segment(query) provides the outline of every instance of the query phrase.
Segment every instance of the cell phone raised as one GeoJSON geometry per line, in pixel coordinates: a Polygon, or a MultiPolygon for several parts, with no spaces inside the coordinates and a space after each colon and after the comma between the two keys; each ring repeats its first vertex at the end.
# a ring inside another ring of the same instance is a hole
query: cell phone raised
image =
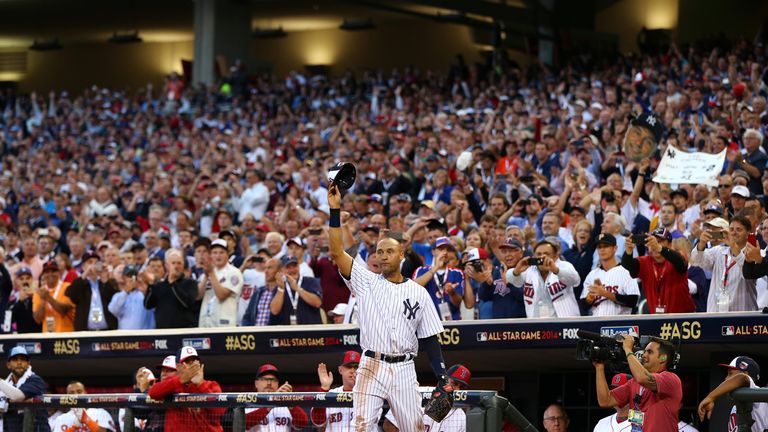
{"type": "Polygon", "coordinates": [[[748,235],[747,242],[753,246],[758,246],[756,235],[752,233],[748,235]]]}
{"type": "Polygon", "coordinates": [[[631,239],[632,237],[632,242],[636,244],[645,244],[646,238],[646,234],[632,234],[631,239]]]}
{"type": "Polygon", "coordinates": [[[532,266],[536,266],[541,265],[544,263],[544,258],[542,257],[530,257],[527,259],[527,263],[532,266]]]}

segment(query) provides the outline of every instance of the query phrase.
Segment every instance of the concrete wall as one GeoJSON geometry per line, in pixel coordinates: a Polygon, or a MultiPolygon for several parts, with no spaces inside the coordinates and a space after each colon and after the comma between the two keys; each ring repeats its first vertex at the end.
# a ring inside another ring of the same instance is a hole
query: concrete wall
{"type": "Polygon", "coordinates": [[[620,0],[595,15],[595,31],[603,33],[615,34],[619,36],[619,52],[637,51],[636,37],[643,26],[649,29],[675,29],[678,24],[678,19],[688,19],[679,14],[679,0],[620,0]]]}

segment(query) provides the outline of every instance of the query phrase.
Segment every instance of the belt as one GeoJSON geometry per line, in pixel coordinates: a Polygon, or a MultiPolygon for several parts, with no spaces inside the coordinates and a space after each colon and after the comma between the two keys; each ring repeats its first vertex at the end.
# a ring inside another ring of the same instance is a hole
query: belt
{"type": "Polygon", "coordinates": [[[393,355],[389,355],[381,353],[374,352],[369,350],[365,350],[363,354],[367,357],[383,361],[390,363],[395,363],[407,361],[414,359],[416,356],[413,354],[393,355]]]}

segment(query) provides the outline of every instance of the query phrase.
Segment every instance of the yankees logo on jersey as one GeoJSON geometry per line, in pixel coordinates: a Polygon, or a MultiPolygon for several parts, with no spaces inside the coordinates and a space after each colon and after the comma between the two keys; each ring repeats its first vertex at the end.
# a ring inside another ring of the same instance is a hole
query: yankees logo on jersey
{"type": "MultiPolygon", "coordinates": [[[[585,278],[581,298],[586,299],[589,293],[589,288],[598,279],[605,289],[614,294],[639,296],[640,294],[637,282],[624,267],[617,265],[606,271],[601,267],[593,269],[585,278]]],[[[631,314],[632,308],[615,302],[603,296],[598,296],[591,305],[590,314],[594,316],[605,316],[631,314]]]]}

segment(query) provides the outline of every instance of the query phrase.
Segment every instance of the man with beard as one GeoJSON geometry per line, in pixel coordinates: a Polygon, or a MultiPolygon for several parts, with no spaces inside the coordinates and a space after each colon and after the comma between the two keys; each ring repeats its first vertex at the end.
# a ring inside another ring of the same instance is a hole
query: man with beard
{"type": "MultiPolygon", "coordinates": [[[[7,366],[11,373],[5,380],[0,380],[0,392],[11,402],[20,402],[24,400],[42,395],[45,391],[45,382],[32,371],[27,350],[23,347],[17,346],[12,348],[8,356],[7,366]]],[[[9,410],[3,414],[3,425],[5,431],[22,431],[23,415],[23,410],[9,410]]],[[[44,408],[34,410],[34,432],[50,432],[47,413],[44,408]]],[[[0,402],[4,406],[7,410],[7,402],[0,402]]]]}

